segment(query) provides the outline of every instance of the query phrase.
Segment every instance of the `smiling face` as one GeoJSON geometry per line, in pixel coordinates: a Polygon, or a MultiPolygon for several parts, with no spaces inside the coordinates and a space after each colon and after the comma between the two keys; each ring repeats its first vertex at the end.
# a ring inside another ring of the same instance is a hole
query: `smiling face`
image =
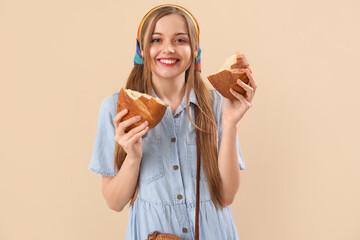
{"type": "Polygon", "coordinates": [[[188,30],[186,23],[183,17],[177,14],[172,14],[160,18],[156,24],[153,34],[150,36],[149,49],[151,61],[151,70],[154,78],[173,79],[183,75],[185,80],[185,72],[189,67],[191,63],[191,48],[188,30]]]}

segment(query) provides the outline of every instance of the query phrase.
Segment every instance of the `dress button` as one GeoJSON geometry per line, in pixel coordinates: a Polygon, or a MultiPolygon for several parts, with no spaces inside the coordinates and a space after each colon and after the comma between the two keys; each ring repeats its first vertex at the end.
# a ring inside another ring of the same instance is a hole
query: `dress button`
{"type": "Polygon", "coordinates": [[[174,142],[176,141],[176,138],[171,138],[171,141],[174,142]]]}
{"type": "Polygon", "coordinates": [[[177,113],[174,117],[174,118],[178,118],[179,117],[179,113],[177,113]]]}
{"type": "Polygon", "coordinates": [[[180,201],[183,197],[180,193],[177,197],[180,201]]]}
{"type": "Polygon", "coordinates": [[[178,170],[179,166],[178,168],[178,165],[174,165],[173,168],[174,170],[178,170]]]}
{"type": "Polygon", "coordinates": [[[187,234],[188,230],[187,228],[183,228],[182,230],[185,234],[186,232],[187,234]]]}

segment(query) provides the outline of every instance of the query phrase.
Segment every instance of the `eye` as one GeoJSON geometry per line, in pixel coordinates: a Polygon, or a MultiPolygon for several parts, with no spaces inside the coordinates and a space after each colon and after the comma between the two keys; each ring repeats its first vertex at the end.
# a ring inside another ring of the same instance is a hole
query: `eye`
{"type": "Polygon", "coordinates": [[[184,42],[185,44],[186,40],[182,39],[177,39],[177,41],[184,42]]]}
{"type": "Polygon", "coordinates": [[[152,39],[151,42],[156,42],[160,41],[160,39],[152,39]]]}

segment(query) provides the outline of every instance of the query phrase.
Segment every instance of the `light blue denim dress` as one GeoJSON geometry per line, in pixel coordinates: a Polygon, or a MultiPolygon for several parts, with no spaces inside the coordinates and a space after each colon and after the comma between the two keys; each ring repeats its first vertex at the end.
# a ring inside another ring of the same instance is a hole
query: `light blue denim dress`
{"type": "MultiPolygon", "coordinates": [[[[143,155],[140,168],[140,182],[138,195],[136,200],[129,210],[129,219],[126,236],[126,240],[145,240],[149,234],[155,231],[174,234],[186,240],[194,239],[195,222],[196,184],[196,163],[197,157],[195,128],[191,123],[186,113],[185,95],[181,103],[173,116],[169,104],[163,118],[157,126],[146,133],[143,137],[143,155]]],[[[113,172],[115,141],[115,130],[113,122],[116,112],[118,92],[105,98],[102,103],[99,111],[97,132],[91,161],[88,168],[98,174],[108,176],[116,176],[117,170],[113,172]]],[[[200,189],[200,216],[199,220],[200,232],[200,239],[233,240],[239,239],[231,208],[227,207],[217,210],[212,202],[203,168],[201,168],[200,189]]],[[[213,107],[218,127],[218,151],[220,146],[221,136],[222,96],[215,90],[210,90],[213,97],[213,107]]],[[[189,100],[191,117],[194,121],[194,106],[196,99],[192,89],[189,100]]],[[[246,168],[240,151],[239,140],[237,134],[237,145],[239,166],[242,171],[246,168]]],[[[152,96],[157,97],[154,91],[152,96]]]]}

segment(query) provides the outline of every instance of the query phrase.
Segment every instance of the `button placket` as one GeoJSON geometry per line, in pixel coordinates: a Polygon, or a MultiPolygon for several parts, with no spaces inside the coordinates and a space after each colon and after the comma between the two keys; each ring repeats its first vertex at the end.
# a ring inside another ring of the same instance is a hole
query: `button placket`
{"type": "Polygon", "coordinates": [[[182,177],[179,171],[175,171],[179,169],[179,160],[178,149],[177,138],[176,134],[178,127],[175,121],[173,121],[174,130],[174,134],[172,138],[171,136],[170,142],[171,140],[171,149],[175,150],[174,151],[171,155],[172,155],[172,167],[173,171],[174,171],[172,175],[173,179],[173,186],[174,200],[177,204],[182,202],[183,198],[183,194],[184,190],[182,182],[182,177]]]}

